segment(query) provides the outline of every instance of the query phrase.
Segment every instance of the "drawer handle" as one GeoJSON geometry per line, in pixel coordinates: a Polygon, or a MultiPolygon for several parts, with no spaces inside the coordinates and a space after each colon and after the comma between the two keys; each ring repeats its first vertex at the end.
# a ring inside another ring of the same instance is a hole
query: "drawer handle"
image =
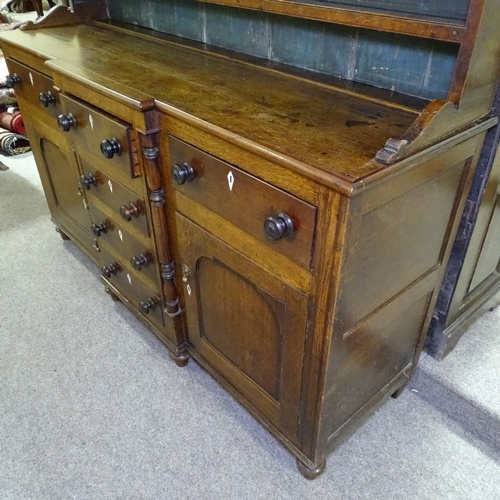
{"type": "Polygon", "coordinates": [[[153,299],[152,299],[148,297],[149,298],[147,298],[141,302],[139,306],[141,311],[145,314],[148,314],[156,309],[156,304],[153,299]]]}
{"type": "Polygon", "coordinates": [[[100,144],[100,149],[103,156],[108,159],[112,159],[115,155],[120,156],[121,154],[121,147],[117,139],[114,136],[111,140],[106,139],[102,140],[100,144]]]}
{"type": "Polygon", "coordinates": [[[275,241],[282,239],[282,238],[291,236],[293,234],[294,228],[293,222],[289,216],[285,213],[281,212],[274,217],[269,217],[265,220],[264,225],[264,230],[267,237],[272,240],[275,241]]]}
{"type": "Polygon", "coordinates": [[[46,93],[40,92],[39,96],[39,100],[42,106],[46,108],[48,108],[49,104],[55,104],[56,99],[55,98],[55,97],[50,90],[46,93]]]}
{"type": "Polygon", "coordinates": [[[90,173],[86,175],[82,175],[80,178],[80,182],[82,186],[83,187],[87,190],[91,190],[90,189],[92,185],[96,187],[98,186],[97,180],[93,174],[91,173],[90,173]]]}
{"type": "Polygon", "coordinates": [[[72,113],[68,113],[68,115],[59,115],[58,119],[58,123],[59,127],[62,131],[67,132],[72,128],[76,129],[77,127],[77,123],[75,118],[72,113]]]}
{"type": "Polygon", "coordinates": [[[142,253],[139,254],[134,256],[130,259],[130,261],[132,265],[135,270],[140,271],[145,267],[149,267],[149,261],[147,256],[142,253]]]}
{"type": "Polygon", "coordinates": [[[118,271],[118,268],[116,263],[109,263],[101,267],[101,271],[103,275],[104,276],[109,279],[112,275],[116,275],[118,271]]]}
{"type": "Polygon", "coordinates": [[[102,233],[103,234],[105,234],[109,231],[106,225],[103,221],[98,222],[97,224],[93,223],[91,227],[92,232],[96,237],[100,237],[102,233]]]}
{"type": "Polygon", "coordinates": [[[6,82],[7,86],[12,88],[17,85],[21,83],[21,79],[16,72],[12,75],[8,75],[6,78],[6,82]]]}
{"type": "Polygon", "coordinates": [[[139,208],[134,204],[129,202],[129,206],[123,205],[120,207],[119,212],[121,216],[124,220],[128,222],[132,220],[132,217],[136,217],[135,218],[139,217],[140,213],[139,208]]]}
{"type": "Polygon", "coordinates": [[[195,179],[195,174],[194,170],[191,165],[186,162],[185,161],[182,165],[174,164],[171,169],[171,176],[175,183],[179,185],[183,185],[186,181],[191,182],[195,179]]]}

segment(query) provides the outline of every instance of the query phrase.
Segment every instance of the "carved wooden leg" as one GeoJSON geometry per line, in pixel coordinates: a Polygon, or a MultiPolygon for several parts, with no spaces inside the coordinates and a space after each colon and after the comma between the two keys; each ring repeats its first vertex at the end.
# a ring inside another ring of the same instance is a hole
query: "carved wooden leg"
{"type": "Polygon", "coordinates": [[[405,383],[390,396],[395,399],[399,398],[404,391],[408,383],[408,381],[405,383]]]}
{"type": "Polygon", "coordinates": [[[113,301],[120,301],[119,297],[113,292],[111,291],[109,287],[105,287],[105,290],[109,295],[113,301]]]}
{"type": "Polygon", "coordinates": [[[60,235],[63,240],[69,240],[70,238],[58,227],[55,228],[55,229],[60,235]]]}
{"type": "Polygon", "coordinates": [[[170,351],[169,355],[171,359],[175,362],[177,366],[182,367],[184,367],[188,364],[189,360],[189,355],[187,352],[177,353],[170,351]]]}
{"type": "Polygon", "coordinates": [[[311,469],[304,464],[298,459],[296,461],[298,470],[306,479],[311,480],[315,479],[325,471],[326,465],[326,460],[319,466],[313,469],[311,469]]]}

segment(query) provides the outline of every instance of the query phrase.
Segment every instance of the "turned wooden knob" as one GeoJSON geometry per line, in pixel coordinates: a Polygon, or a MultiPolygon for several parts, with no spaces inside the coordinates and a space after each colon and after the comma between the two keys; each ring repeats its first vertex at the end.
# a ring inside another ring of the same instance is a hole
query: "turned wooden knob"
{"type": "Polygon", "coordinates": [[[77,127],[77,123],[75,118],[72,113],[68,113],[68,115],[59,115],[58,119],[58,123],[59,127],[62,131],[67,132],[72,128],[76,129],[77,127]]]}
{"type": "Polygon", "coordinates": [[[152,299],[148,297],[149,298],[147,298],[141,302],[139,306],[141,311],[145,314],[148,314],[156,309],[156,305],[153,299],[152,299]]]}
{"type": "Polygon", "coordinates": [[[106,225],[103,221],[98,222],[100,223],[93,223],[91,227],[92,232],[96,237],[100,237],[102,233],[103,234],[107,234],[108,229],[106,225]]]}
{"type": "Polygon", "coordinates": [[[102,140],[100,144],[100,149],[103,156],[108,159],[112,159],[115,155],[119,156],[121,153],[121,147],[117,139],[113,137],[111,140],[106,139],[102,140]]]}
{"type": "Polygon", "coordinates": [[[126,221],[131,221],[132,217],[138,218],[139,214],[140,214],[139,209],[135,204],[131,203],[128,204],[130,205],[122,205],[120,208],[119,212],[122,218],[126,221]]]}
{"type": "Polygon", "coordinates": [[[293,234],[294,228],[293,222],[289,216],[285,213],[281,212],[274,217],[269,217],[265,220],[264,225],[264,230],[267,237],[272,240],[275,241],[282,239],[282,238],[291,236],[293,234]]]}
{"type": "Polygon", "coordinates": [[[111,275],[116,275],[118,271],[118,269],[116,263],[108,263],[101,267],[101,271],[103,275],[107,278],[111,278],[111,275]]]}
{"type": "Polygon", "coordinates": [[[130,261],[134,269],[138,271],[141,271],[143,267],[148,267],[149,265],[149,261],[147,256],[142,253],[139,254],[134,256],[130,259],[130,261]]]}
{"type": "Polygon", "coordinates": [[[17,85],[21,83],[21,78],[16,74],[18,73],[13,73],[15,74],[9,75],[6,78],[6,82],[7,86],[12,88],[17,85]]]}
{"type": "Polygon", "coordinates": [[[48,104],[54,104],[56,100],[54,95],[53,95],[51,91],[45,92],[47,93],[40,92],[39,96],[39,100],[42,106],[46,108],[50,105],[48,104]]]}
{"type": "Polygon", "coordinates": [[[91,190],[90,189],[92,185],[96,187],[98,186],[97,180],[93,174],[94,173],[89,173],[86,175],[82,175],[80,178],[80,182],[82,186],[83,187],[87,190],[91,190]]]}
{"type": "Polygon", "coordinates": [[[191,182],[195,179],[195,174],[194,170],[191,165],[186,162],[185,161],[182,165],[174,164],[171,169],[171,176],[176,184],[181,185],[187,182],[191,182]]]}

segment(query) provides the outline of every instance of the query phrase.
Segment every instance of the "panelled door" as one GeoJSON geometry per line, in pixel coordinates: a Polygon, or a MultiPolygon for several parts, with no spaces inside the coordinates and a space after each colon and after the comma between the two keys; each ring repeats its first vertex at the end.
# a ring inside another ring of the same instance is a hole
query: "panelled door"
{"type": "Polygon", "coordinates": [[[177,225],[180,238],[182,277],[186,300],[186,308],[190,341],[192,347],[248,401],[263,414],[292,441],[296,439],[307,315],[307,297],[272,275],[246,257],[181,215],[177,214],[177,225]]]}

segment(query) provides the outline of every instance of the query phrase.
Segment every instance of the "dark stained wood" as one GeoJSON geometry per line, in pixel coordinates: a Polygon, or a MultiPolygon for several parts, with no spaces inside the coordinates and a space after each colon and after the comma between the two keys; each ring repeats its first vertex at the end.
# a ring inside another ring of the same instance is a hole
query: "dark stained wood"
{"type": "Polygon", "coordinates": [[[287,286],[200,228],[178,214],[176,219],[179,233],[183,272],[182,280],[186,291],[186,310],[190,335],[189,339],[198,353],[219,370],[223,377],[227,380],[262,412],[292,441],[296,440],[304,339],[306,327],[307,297],[287,286]]]}
{"type": "Polygon", "coordinates": [[[99,198],[113,210],[116,218],[124,227],[133,225],[148,237],[150,233],[145,204],[144,200],[139,196],[122,185],[117,181],[99,169],[94,168],[86,161],[81,158],[81,163],[83,175],[86,179],[91,179],[95,180],[95,184],[88,184],[88,192],[99,198]],[[130,209],[131,205],[135,208],[134,215],[130,215],[130,220],[123,219],[122,212],[126,215],[126,209],[130,209]]]}
{"type": "Polygon", "coordinates": [[[27,66],[10,59],[8,65],[10,74],[17,74],[21,80],[20,84],[16,85],[16,95],[34,106],[39,108],[47,113],[47,121],[52,120],[52,117],[57,117],[62,111],[57,91],[54,88],[54,83],[52,79],[27,66]],[[49,104],[46,108],[41,105],[40,100],[40,92],[46,95],[50,92],[54,97],[55,101],[49,104]]]}
{"type": "Polygon", "coordinates": [[[467,205],[447,271],[429,330],[425,350],[440,361],[451,352],[467,329],[476,319],[490,308],[495,306],[499,299],[495,297],[500,287],[500,275],[499,271],[500,253],[499,234],[500,222],[499,215],[500,155],[498,155],[498,131],[492,131],[493,145],[486,144],[481,154],[481,162],[486,162],[481,171],[482,177],[475,180],[467,201],[467,205]],[[471,225],[476,211],[475,226],[471,225]],[[470,205],[475,201],[477,206],[470,205]]]}
{"type": "Polygon", "coordinates": [[[312,244],[314,236],[316,208],[282,191],[247,174],[236,166],[228,164],[172,137],[170,141],[170,167],[182,168],[187,163],[192,169],[193,180],[179,185],[173,179],[172,182],[175,189],[232,223],[276,251],[281,253],[308,270],[311,260],[312,244]],[[293,222],[293,234],[275,242],[266,236],[263,225],[267,218],[273,217],[282,212],[288,214],[293,222]]]}
{"type": "Polygon", "coordinates": [[[77,23],[91,19],[103,19],[107,17],[107,13],[105,0],[93,0],[82,6],[77,5],[72,13],[67,7],[60,5],[56,5],[44,14],[41,8],[41,0],[34,0],[37,2],[41,12],[38,13],[40,17],[35,21],[30,21],[20,29],[27,31],[50,27],[77,23]]]}
{"type": "MultiPolygon", "coordinates": [[[[391,108],[334,90],[328,89],[249,65],[237,63],[165,42],[137,38],[132,34],[112,32],[99,25],[39,30],[29,41],[32,46],[44,46],[56,57],[65,61],[75,60],[73,40],[78,40],[80,69],[74,78],[83,72],[100,74],[105,66],[107,75],[114,74],[107,82],[108,88],[124,91],[124,85],[156,96],[158,107],[170,114],[177,110],[177,116],[188,114],[205,123],[205,128],[214,132],[214,126],[244,137],[249,147],[268,150],[267,157],[273,161],[288,160],[287,164],[296,164],[302,173],[324,172],[334,185],[384,168],[378,164],[369,162],[389,137],[401,135],[414,122],[414,113],[391,108]],[[123,66],[120,52],[127,46],[127,67],[123,66]]],[[[13,33],[10,37],[10,43],[25,45],[27,41],[13,33]]]]}
{"type": "Polygon", "coordinates": [[[122,257],[121,261],[126,262],[128,267],[131,267],[131,259],[135,256],[142,254],[148,257],[149,262],[149,266],[143,266],[140,272],[143,278],[149,278],[149,288],[159,289],[159,281],[158,276],[159,270],[153,242],[146,238],[139,238],[137,233],[131,234],[129,225],[128,227],[124,221],[118,222],[121,218],[114,216],[109,216],[110,212],[106,213],[102,210],[104,206],[98,204],[94,198],[89,197],[90,214],[92,218],[92,222],[96,224],[103,224],[107,227],[107,232],[101,234],[97,239],[100,247],[100,242],[105,241],[115,249],[122,257]]]}
{"type": "Polygon", "coordinates": [[[357,9],[348,9],[316,4],[308,4],[284,0],[200,0],[204,2],[258,10],[279,14],[319,20],[340,24],[423,37],[428,38],[433,38],[458,42],[462,40],[465,35],[465,28],[459,23],[427,20],[420,18],[403,17],[377,12],[364,11],[357,9]]]}
{"type": "MultiPolygon", "coordinates": [[[[23,101],[31,138],[46,137],[63,152],[48,154],[59,165],[50,171],[42,154],[37,156],[49,202],[56,206],[52,183],[61,191],[85,172],[90,189],[83,197],[90,207],[91,220],[87,229],[71,215],[73,199],[65,200],[66,211],[53,211],[63,232],[77,241],[84,239],[70,230],[74,226],[88,232],[92,221],[96,236],[87,240],[101,250],[99,260],[105,286],[145,322],[171,350],[175,361],[182,366],[191,354],[294,454],[305,477],[313,478],[324,470],[326,457],[392,395],[401,390],[415,370],[439,287],[485,134],[498,121],[488,116],[493,76],[471,76],[472,68],[484,67],[496,52],[497,39],[482,42],[497,14],[486,20],[484,10],[477,25],[469,19],[460,42],[476,38],[458,112],[452,102],[434,102],[415,120],[416,110],[344,89],[335,89],[189,46],[93,24],[0,35],[6,55],[52,78],[65,103],[76,102],[77,123],[88,124],[64,135],[30,95],[23,101]],[[262,219],[284,210],[298,221],[297,239],[290,241],[290,251],[269,244],[261,232],[262,219]],[[128,136],[127,169],[103,158],[95,147],[95,135],[111,140],[115,125],[128,136]],[[144,201],[139,211],[150,232],[122,220],[116,209],[126,199],[125,215],[134,215],[130,198],[144,201]],[[172,187],[170,167],[192,163],[194,182],[172,187]],[[156,264],[147,272],[135,269],[131,259],[149,251],[156,264]],[[374,160],[375,153],[393,136],[386,159],[396,164],[386,166],[374,160]],[[72,161],[72,174],[54,180],[67,155],[72,161]],[[85,115],[95,112],[104,133],[98,135],[85,115]],[[228,168],[235,183],[228,196],[228,168]],[[397,143],[407,130],[408,144],[397,143]],[[111,192],[108,181],[119,190],[111,192]],[[483,44],[485,61],[479,56],[483,44]]],[[[428,20],[388,19],[366,14],[363,20],[388,31],[402,22],[408,29],[436,27],[428,20]]]]}
{"type": "Polygon", "coordinates": [[[377,159],[383,163],[391,164],[426,147],[441,138],[459,130],[471,122],[490,112],[500,76],[499,54],[500,50],[500,38],[492,36],[500,22],[500,9],[495,1],[476,0],[471,3],[468,21],[467,37],[461,47],[449,95],[447,101],[434,101],[429,104],[421,115],[402,137],[389,139],[384,149],[377,154],[377,159]]]}
{"type": "Polygon", "coordinates": [[[40,175],[51,213],[52,218],[65,234],[75,240],[94,261],[96,258],[95,251],[92,245],[92,240],[90,232],[90,216],[87,209],[87,200],[79,184],[80,171],[73,151],[70,145],[58,131],[45,124],[46,117],[44,111],[34,108],[20,97],[19,103],[30,139],[30,144],[39,169],[40,175]]]}
{"type": "Polygon", "coordinates": [[[164,323],[162,312],[162,302],[158,294],[149,288],[132,272],[126,268],[107,251],[106,248],[101,248],[99,255],[99,263],[101,267],[112,263],[115,267],[117,272],[108,278],[102,277],[103,281],[107,282],[118,289],[130,302],[134,308],[142,314],[159,329],[163,330],[164,323]],[[155,305],[147,314],[142,309],[140,304],[150,298],[155,305]]]}
{"type": "Polygon", "coordinates": [[[80,145],[85,150],[101,160],[114,164],[116,168],[120,168],[129,175],[133,176],[130,151],[131,152],[129,136],[130,125],[122,122],[110,116],[95,108],[91,107],[65,95],[59,95],[63,110],[63,116],[67,117],[71,114],[74,118],[75,124],[66,132],[76,144],[80,145]],[[103,156],[101,152],[101,142],[104,140],[110,140],[115,138],[119,146],[120,152],[114,154],[112,158],[108,159],[103,156]]]}
{"type": "MultiPolygon", "coordinates": [[[[174,326],[173,330],[175,346],[175,352],[171,352],[171,356],[179,366],[185,366],[189,358],[185,348],[185,339],[183,329],[182,312],[176,287],[174,280],[175,270],[170,244],[169,231],[167,222],[165,193],[162,182],[162,175],[158,142],[158,131],[153,129],[148,133],[140,133],[139,138],[142,151],[144,169],[148,188],[153,230],[156,237],[156,251],[161,273],[163,293],[165,299],[164,312],[171,319],[174,326]]],[[[154,114],[151,119],[152,124],[156,124],[157,118],[154,114]]]]}

